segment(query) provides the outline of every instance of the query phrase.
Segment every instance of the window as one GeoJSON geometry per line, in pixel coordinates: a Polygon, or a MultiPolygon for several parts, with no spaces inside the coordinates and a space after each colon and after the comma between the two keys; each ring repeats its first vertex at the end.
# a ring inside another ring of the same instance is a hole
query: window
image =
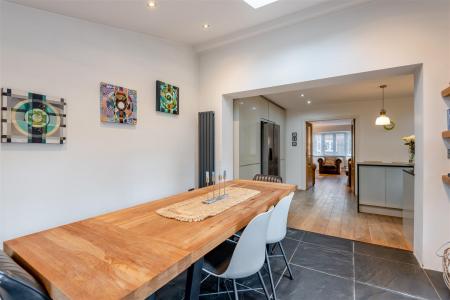
{"type": "Polygon", "coordinates": [[[344,131],[340,132],[326,132],[314,134],[313,155],[316,156],[344,156],[348,157],[352,156],[352,140],[350,131],[344,131]]]}
{"type": "Polygon", "coordinates": [[[335,151],[335,138],[334,134],[324,134],[323,136],[322,134],[324,141],[324,153],[328,155],[333,154],[335,151]]]}

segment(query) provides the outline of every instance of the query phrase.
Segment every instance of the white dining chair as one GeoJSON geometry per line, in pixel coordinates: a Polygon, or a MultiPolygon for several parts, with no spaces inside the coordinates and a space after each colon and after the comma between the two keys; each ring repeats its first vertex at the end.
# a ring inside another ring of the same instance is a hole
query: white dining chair
{"type": "Polygon", "coordinates": [[[288,216],[290,205],[292,201],[294,194],[292,191],[291,193],[280,200],[273,210],[269,221],[266,240],[267,246],[272,245],[279,246],[281,253],[280,255],[269,255],[268,250],[267,252],[268,247],[266,247],[266,259],[269,276],[274,300],[277,300],[274,282],[270,264],[270,257],[283,257],[290,276],[290,279],[293,280],[293,274],[291,269],[283,247],[281,241],[286,237],[287,231],[287,226],[288,216]]]}
{"type": "Polygon", "coordinates": [[[272,208],[266,212],[261,214],[252,219],[243,232],[237,243],[227,241],[217,247],[204,257],[204,264],[203,271],[210,275],[218,278],[218,285],[221,278],[232,280],[235,300],[239,300],[236,280],[248,277],[257,273],[267,299],[271,299],[260,272],[266,258],[266,249],[267,231],[270,218],[273,209],[272,208]]]}

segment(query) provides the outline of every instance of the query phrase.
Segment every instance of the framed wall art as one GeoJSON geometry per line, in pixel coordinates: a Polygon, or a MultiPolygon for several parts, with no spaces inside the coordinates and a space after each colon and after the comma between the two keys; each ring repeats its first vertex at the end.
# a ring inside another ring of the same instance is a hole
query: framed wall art
{"type": "Polygon", "coordinates": [[[5,88],[1,92],[2,99],[1,122],[1,143],[28,143],[51,144],[64,144],[66,141],[65,130],[66,132],[66,101],[62,98],[52,98],[45,95],[30,92],[26,92],[5,88]]]}
{"type": "Polygon", "coordinates": [[[106,83],[100,83],[100,106],[101,122],[116,123],[135,125],[137,122],[137,91],[106,83]]]}
{"type": "Polygon", "coordinates": [[[180,106],[180,97],[179,88],[175,86],[165,83],[161,81],[156,81],[156,111],[172,114],[178,115],[180,106]]]}

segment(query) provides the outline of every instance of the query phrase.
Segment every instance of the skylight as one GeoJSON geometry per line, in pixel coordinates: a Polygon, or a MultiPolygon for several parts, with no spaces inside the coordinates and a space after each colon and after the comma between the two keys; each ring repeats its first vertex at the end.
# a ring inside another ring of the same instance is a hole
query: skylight
{"type": "Polygon", "coordinates": [[[261,7],[275,2],[279,0],[242,0],[244,1],[255,9],[257,9],[261,7]]]}

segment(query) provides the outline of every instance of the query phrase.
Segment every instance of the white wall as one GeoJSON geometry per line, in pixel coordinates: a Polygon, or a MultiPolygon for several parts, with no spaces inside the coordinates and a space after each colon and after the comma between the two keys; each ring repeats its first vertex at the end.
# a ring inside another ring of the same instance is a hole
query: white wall
{"type": "MultiPolygon", "coordinates": [[[[386,98],[385,108],[389,117],[396,123],[396,127],[391,131],[387,131],[381,126],[376,126],[374,123],[380,109],[380,101],[362,101],[346,103],[313,106],[307,110],[299,111],[288,111],[287,118],[287,132],[297,131],[301,133],[299,139],[303,142],[299,144],[304,146],[306,142],[305,135],[305,121],[337,119],[346,118],[356,118],[356,162],[366,161],[409,162],[408,148],[402,142],[401,137],[414,134],[414,104],[413,99],[390,99],[386,98]]],[[[295,184],[301,189],[305,189],[305,147],[294,147],[287,145],[287,160],[288,164],[287,173],[287,182],[295,184]]]]}
{"type": "MultiPolygon", "coordinates": [[[[313,134],[324,132],[337,131],[350,131],[352,130],[352,126],[350,125],[317,125],[313,123],[313,134]]],[[[319,106],[321,107],[317,107],[318,109],[323,108],[323,106],[319,106]]],[[[327,108],[327,106],[325,106],[325,111],[327,108]]]]}
{"type": "Polygon", "coordinates": [[[422,69],[417,73],[416,80],[419,84],[415,98],[415,132],[417,136],[415,192],[417,207],[424,206],[416,215],[417,230],[415,240],[422,241],[415,246],[415,254],[427,268],[440,269],[440,261],[434,254],[436,249],[450,237],[450,210],[449,189],[441,183],[441,175],[450,171],[450,162],[447,158],[446,147],[439,133],[446,128],[445,110],[447,106],[439,92],[447,86],[450,78],[450,44],[448,40],[450,33],[450,3],[444,0],[428,1],[400,1],[378,0],[363,3],[358,6],[313,19],[206,52],[201,54],[200,63],[201,108],[216,110],[217,122],[223,126],[217,126],[217,146],[221,148],[217,156],[217,161],[229,170],[233,170],[233,112],[231,100],[224,98],[224,94],[246,91],[331,77],[422,63],[422,69]]]}
{"type": "Polygon", "coordinates": [[[285,162],[286,116],[286,111],[282,108],[259,96],[234,100],[234,142],[236,149],[234,156],[234,164],[238,166],[234,172],[235,178],[246,179],[252,179],[255,174],[261,173],[261,120],[268,120],[277,124],[280,126],[280,152],[279,156],[280,160],[280,175],[285,181],[285,162]]]}
{"type": "Polygon", "coordinates": [[[3,72],[2,86],[42,93],[66,98],[68,105],[67,145],[47,145],[3,144],[1,150],[1,173],[2,177],[1,208],[4,214],[0,228],[0,241],[43,229],[187,190],[195,185],[198,97],[198,60],[190,48],[143,35],[49,13],[5,2],[1,16],[2,47],[1,68],[3,72]],[[100,124],[99,111],[99,85],[101,80],[137,90],[138,96],[138,120],[136,127],[100,124]],[[155,109],[155,82],[158,78],[176,85],[181,89],[180,116],[157,113],[155,109]]]}

